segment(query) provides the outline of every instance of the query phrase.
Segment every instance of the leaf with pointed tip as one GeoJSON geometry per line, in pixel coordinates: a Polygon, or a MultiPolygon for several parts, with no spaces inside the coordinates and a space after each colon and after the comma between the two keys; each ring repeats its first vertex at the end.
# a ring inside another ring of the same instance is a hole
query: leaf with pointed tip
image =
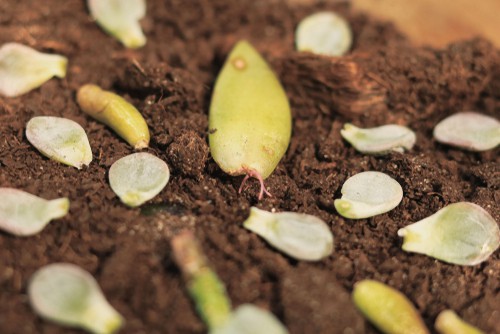
{"type": "Polygon", "coordinates": [[[166,163],[162,160],[149,153],[134,153],[118,160],[111,167],[109,171],[109,180],[111,188],[115,192],[122,202],[132,207],[136,207],[151,199],[161,192],[168,182],[170,175],[169,169],[166,163]]]}
{"type": "Polygon", "coordinates": [[[294,258],[301,260],[316,261],[328,256],[333,252],[333,236],[331,231],[325,222],[315,216],[290,212],[272,213],[252,207],[250,215],[244,223],[244,227],[259,235],[279,250],[294,258]]]}
{"type": "Polygon", "coordinates": [[[344,184],[341,190],[342,198],[334,201],[335,207],[339,214],[347,218],[354,219],[360,219],[370,217],[387,212],[398,206],[402,199],[403,195],[403,191],[401,185],[395,180],[386,174],[379,172],[369,171],[357,174],[348,179],[344,184]]]}
{"type": "Polygon", "coordinates": [[[398,230],[398,235],[404,238],[402,248],[406,251],[424,254],[449,263],[464,265],[475,265],[487,260],[488,258],[500,245],[500,230],[497,223],[490,214],[478,205],[467,202],[460,202],[446,206],[429,217],[398,230]]]}
{"type": "Polygon", "coordinates": [[[212,334],[287,334],[288,332],[284,326],[273,314],[268,311],[255,306],[251,304],[243,304],[234,311],[225,325],[209,332],[212,334]]]}
{"type": "Polygon", "coordinates": [[[145,0],[88,0],[88,6],[92,16],[105,31],[116,38],[128,48],[138,48],[146,45],[146,40],[139,22],[146,15],[146,4],[145,0]]]}
{"type": "Polygon", "coordinates": [[[437,124],[433,133],[436,140],[442,143],[454,146],[473,151],[484,151],[492,149],[500,144],[500,122],[494,118],[474,112],[460,112],[446,118],[437,124]]]}
{"type": "Polygon", "coordinates": [[[67,215],[69,208],[69,201],[66,197],[52,200],[46,200],[23,191],[11,188],[0,188],[0,229],[17,236],[28,236],[33,235],[39,232],[53,219],[57,219],[67,215]]]}
{"type": "Polygon", "coordinates": [[[27,124],[26,133],[28,141],[44,155],[49,158],[67,165],[81,169],[83,165],[89,165],[92,160],[92,153],[88,138],[83,128],[77,123],[71,120],[64,118],[48,116],[33,117],[27,124]]]}
{"type": "Polygon", "coordinates": [[[349,24],[344,18],[333,12],[320,12],[311,15],[303,19],[299,24],[296,31],[296,46],[299,51],[308,51],[317,54],[331,56],[342,56],[349,50],[352,44],[352,33],[349,24]]]}
{"type": "Polygon", "coordinates": [[[383,155],[393,151],[402,153],[405,150],[410,150],[414,145],[416,141],[416,136],[414,132],[408,128],[403,126],[392,124],[373,128],[361,129],[347,122],[341,132],[342,137],[347,141],[358,151],[362,153],[378,155],[383,155]]]}
{"type": "Polygon", "coordinates": [[[31,305],[38,315],[62,325],[83,328],[93,333],[100,334],[108,334],[113,333],[123,325],[123,317],[108,303],[94,278],[87,272],[75,265],[64,263],[55,263],[43,267],[33,274],[28,287],[28,294],[31,305]]]}
{"type": "Polygon", "coordinates": [[[51,54],[44,54],[24,45],[16,43],[6,43],[0,49],[0,94],[9,97],[15,97],[26,93],[34,89],[39,87],[54,76],[61,78],[65,78],[68,59],[62,56],[51,54]]]}

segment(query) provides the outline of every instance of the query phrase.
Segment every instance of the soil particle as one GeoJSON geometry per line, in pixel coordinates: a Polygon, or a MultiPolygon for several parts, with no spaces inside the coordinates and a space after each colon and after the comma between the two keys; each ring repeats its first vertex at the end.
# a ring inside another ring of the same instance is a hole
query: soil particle
{"type": "Polygon", "coordinates": [[[149,42],[140,50],[127,50],[106,34],[89,17],[84,0],[66,0],[63,7],[57,0],[27,0],[0,4],[0,44],[16,41],[44,52],[60,52],[70,58],[67,79],[52,79],[40,88],[18,98],[0,98],[0,187],[15,187],[49,199],[65,196],[72,200],[69,215],[48,225],[39,235],[20,239],[0,232],[0,330],[1,334],[62,333],[84,333],[78,330],[61,327],[35,316],[28,303],[26,288],[32,272],[51,262],[72,262],[94,274],[109,301],[127,320],[121,333],[202,333],[207,332],[185,290],[182,279],[171,257],[169,239],[183,229],[192,229],[226,287],[234,306],[249,302],[270,310],[282,320],[291,333],[340,333],[350,327],[354,333],[378,333],[357,314],[348,295],[357,281],[368,278],[380,280],[403,292],[416,306],[433,334],[433,320],[442,309],[451,308],[466,320],[488,333],[500,333],[499,321],[500,261],[498,251],[485,262],[472,268],[450,265],[422,255],[402,252],[397,230],[454,202],[471,201],[485,208],[496,220],[500,220],[500,149],[482,153],[467,152],[434,142],[431,129],[440,120],[457,111],[472,109],[497,117],[500,111],[500,52],[483,39],[456,42],[444,49],[414,48],[394,26],[351,11],[348,5],[314,0],[309,2],[200,0],[195,2],[178,0],[148,1],[147,18],[142,22],[149,42]],[[247,191],[237,194],[242,178],[226,175],[208,155],[207,132],[211,88],[229,50],[240,38],[250,40],[277,72],[290,99],[293,116],[293,136],[286,155],[266,182],[273,196],[257,203],[258,183],[250,181],[247,191]],[[113,162],[134,151],[110,129],[83,114],[75,103],[76,90],[84,83],[94,83],[118,93],[137,106],[149,124],[152,140],[148,150],[171,165],[171,179],[165,189],[142,208],[131,209],[123,205],[108,186],[107,172],[113,162]],[[316,215],[329,224],[335,237],[334,255],[318,263],[300,263],[281,254],[241,225],[254,205],[267,210],[301,212],[316,215]],[[28,119],[41,115],[63,116],[80,123],[87,132],[93,152],[93,163],[80,171],[45,158],[28,143],[23,132],[28,119]],[[395,210],[372,218],[353,221],[337,215],[333,203],[347,177],[366,170],[383,171],[401,183],[405,198],[395,210]],[[294,52],[294,30],[300,20],[311,12],[336,9],[351,22],[355,38],[352,53],[340,58],[330,58],[294,52]],[[409,126],[417,133],[417,143],[410,152],[379,157],[360,155],[338,133],[346,121],[366,128],[392,122],[409,126]]]}

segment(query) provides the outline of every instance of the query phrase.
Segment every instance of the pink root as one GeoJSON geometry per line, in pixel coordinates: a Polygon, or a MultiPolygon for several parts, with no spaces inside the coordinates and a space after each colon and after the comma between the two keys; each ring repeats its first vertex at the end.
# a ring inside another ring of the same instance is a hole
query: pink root
{"type": "Polygon", "coordinates": [[[260,190],[258,198],[260,201],[263,197],[264,193],[270,197],[272,197],[271,193],[267,190],[264,184],[264,181],[260,173],[252,169],[245,169],[246,173],[246,175],[243,180],[241,184],[238,192],[241,193],[244,188],[244,186],[248,179],[252,177],[258,180],[260,184],[260,190]]]}

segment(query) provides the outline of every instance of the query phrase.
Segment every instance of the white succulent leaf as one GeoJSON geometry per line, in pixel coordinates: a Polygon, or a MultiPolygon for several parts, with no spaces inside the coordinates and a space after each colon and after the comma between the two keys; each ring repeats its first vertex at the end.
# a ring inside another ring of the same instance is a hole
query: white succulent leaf
{"type": "Polygon", "coordinates": [[[66,215],[69,209],[69,201],[66,197],[52,200],[46,200],[36,196],[20,190],[11,188],[0,188],[0,229],[17,236],[30,236],[40,232],[51,220],[60,218],[66,215]]]}
{"type": "Polygon", "coordinates": [[[352,145],[359,152],[368,154],[381,155],[389,153],[393,151],[402,153],[406,150],[410,150],[414,145],[416,141],[416,134],[410,129],[403,126],[393,124],[372,128],[363,129],[347,123],[341,131],[342,137],[352,145]]]}
{"type": "Polygon", "coordinates": [[[92,160],[92,153],[88,138],[83,128],[77,123],[71,120],[64,118],[48,116],[39,116],[33,118],[27,123],[26,134],[28,141],[45,156],[61,163],[81,169],[83,165],[89,165],[92,160]]]}
{"type": "Polygon", "coordinates": [[[320,12],[311,15],[303,19],[299,24],[297,28],[295,37],[297,50],[311,52],[317,54],[329,56],[341,56],[348,52],[352,44],[352,33],[349,24],[344,18],[333,12],[320,12]]]}
{"type": "Polygon", "coordinates": [[[42,53],[22,44],[14,43],[6,43],[0,49],[0,94],[9,97],[15,97],[26,93],[34,89],[39,87],[54,76],[61,78],[65,78],[68,61],[66,57],[59,55],[42,53]]]}
{"type": "Polygon", "coordinates": [[[88,6],[92,16],[105,31],[116,38],[128,48],[138,48],[146,45],[146,39],[139,22],[146,14],[146,0],[88,0],[88,6]]]}
{"type": "Polygon", "coordinates": [[[475,112],[461,112],[450,116],[441,121],[435,126],[433,134],[435,139],[442,143],[458,147],[472,151],[484,151],[492,149],[496,147],[500,144],[500,122],[494,118],[475,112]]]}
{"type": "Polygon", "coordinates": [[[388,212],[398,206],[402,199],[403,195],[403,191],[401,185],[395,180],[386,174],[379,172],[369,171],[356,174],[348,179],[344,184],[341,190],[342,195],[341,199],[335,199],[334,204],[339,214],[347,218],[354,219],[359,219],[371,217],[380,214],[388,212]]]}
{"type": "Polygon", "coordinates": [[[153,198],[162,191],[169,181],[170,174],[168,166],[164,161],[149,153],[135,153],[120,159],[113,164],[109,171],[109,181],[112,189],[122,202],[131,207],[136,207],[153,198]]]}
{"type": "Polygon", "coordinates": [[[259,235],[277,249],[294,258],[301,260],[316,261],[328,256],[333,252],[333,236],[331,231],[325,222],[315,216],[291,212],[272,213],[252,207],[250,215],[247,220],[243,223],[244,227],[259,235]]]}
{"type": "Polygon", "coordinates": [[[429,217],[398,230],[398,235],[404,238],[402,248],[406,251],[424,254],[449,263],[464,265],[475,265],[487,260],[488,258],[500,245],[500,230],[497,223],[487,211],[475,204],[467,202],[460,202],[446,206],[429,217]]]}
{"type": "Polygon", "coordinates": [[[100,334],[114,333],[123,323],[123,317],[108,303],[94,278],[86,271],[75,265],[64,263],[55,263],[43,267],[33,274],[28,287],[28,294],[31,305],[37,314],[44,318],[66,326],[83,328],[93,333],[100,334]]]}

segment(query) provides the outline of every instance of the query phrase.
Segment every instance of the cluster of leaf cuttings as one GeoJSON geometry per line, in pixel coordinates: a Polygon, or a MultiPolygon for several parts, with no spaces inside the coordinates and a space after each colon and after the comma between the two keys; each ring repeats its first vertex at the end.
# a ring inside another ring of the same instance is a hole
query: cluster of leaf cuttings
{"type": "Polygon", "coordinates": [[[487,260],[488,258],[500,245],[500,230],[497,223],[489,213],[478,205],[467,202],[460,202],[446,206],[429,217],[398,230],[398,235],[404,238],[402,248],[406,251],[424,254],[446,262],[461,265],[475,265],[487,260]]]}
{"type": "Polygon", "coordinates": [[[484,151],[492,149],[496,147],[500,144],[500,122],[494,118],[475,112],[460,112],[446,118],[436,125],[433,133],[436,140],[442,143],[472,151],[484,151]]]}
{"type": "Polygon", "coordinates": [[[88,5],[91,15],[102,28],[109,34],[116,38],[124,45],[129,48],[138,48],[146,45],[146,38],[143,32],[140,24],[140,20],[145,17],[146,11],[146,4],[145,0],[88,0],[88,5]]]}
{"type": "Polygon", "coordinates": [[[44,318],[62,325],[82,328],[92,333],[99,334],[107,334],[114,333],[122,326],[124,321],[121,315],[108,303],[94,278],[86,271],[75,265],[66,263],[55,263],[43,267],[34,273],[29,283],[28,292],[30,303],[37,314],[44,318]]]}
{"type": "Polygon", "coordinates": [[[64,118],[48,116],[39,116],[33,118],[27,123],[26,130],[26,136],[29,142],[45,156],[51,159],[76,168],[81,169],[83,165],[88,166],[92,160],[92,153],[88,138],[83,128],[77,123],[71,120],[64,118]]]}
{"type": "Polygon", "coordinates": [[[9,97],[15,97],[26,93],[34,89],[39,87],[54,76],[61,78],[65,78],[68,59],[62,56],[53,54],[44,54],[24,45],[16,43],[6,43],[0,49],[0,94],[9,97]]]}
{"type": "Polygon", "coordinates": [[[333,12],[320,12],[311,15],[303,19],[299,24],[296,30],[296,46],[298,51],[306,51],[321,55],[332,56],[341,56],[348,52],[352,44],[352,33],[349,24],[344,18],[333,12]]]}
{"type": "Polygon", "coordinates": [[[288,332],[284,326],[273,314],[268,311],[250,304],[243,304],[235,309],[230,316],[227,322],[222,326],[210,332],[210,334],[287,334],[288,332]]]}
{"type": "Polygon", "coordinates": [[[52,220],[64,217],[68,213],[70,204],[68,198],[62,198],[51,200],[46,200],[26,192],[17,189],[9,188],[0,188],[0,229],[17,236],[28,236],[33,235],[39,232],[52,220]]]}
{"type": "Polygon", "coordinates": [[[224,284],[220,280],[216,273],[210,266],[198,242],[192,233],[188,231],[183,231],[172,239],[171,244],[175,261],[179,267],[186,281],[187,289],[189,294],[194,301],[199,314],[211,331],[221,327],[227,322],[230,317],[231,311],[231,303],[227,295],[224,284]]]}
{"type": "Polygon", "coordinates": [[[435,323],[435,327],[437,331],[441,334],[486,334],[479,329],[469,324],[463,320],[452,310],[445,310],[440,313],[436,319],[435,323]]]}
{"type": "Polygon", "coordinates": [[[410,129],[403,126],[393,124],[372,128],[363,129],[355,126],[347,122],[341,132],[342,137],[352,145],[359,152],[367,154],[381,155],[393,152],[398,152],[402,153],[406,150],[410,150],[414,145],[416,141],[416,134],[410,129]]]}
{"type": "Polygon", "coordinates": [[[109,171],[109,181],[112,189],[122,202],[131,207],[136,207],[153,198],[162,191],[169,181],[170,174],[168,166],[164,161],[149,153],[142,152],[129,155],[118,160],[112,165],[109,171]]]}
{"type": "Polygon", "coordinates": [[[332,233],[329,227],[323,220],[311,215],[290,212],[272,213],[253,207],[252,206],[250,215],[243,224],[244,227],[262,237],[273,246],[291,257],[301,260],[314,261],[320,260],[332,254],[334,247],[334,241],[332,233]]]}
{"type": "Polygon", "coordinates": [[[341,191],[343,197],[334,201],[335,207],[339,214],[346,218],[355,219],[367,218],[390,211],[399,205],[403,197],[403,191],[401,185],[395,180],[386,174],[380,172],[370,171],[355,174],[343,184],[341,191]]]}
{"type": "Polygon", "coordinates": [[[77,94],[77,102],[83,111],[97,120],[107,125],[126,141],[136,149],[142,149],[148,147],[150,139],[149,129],[146,122],[140,112],[134,106],[118,95],[108,91],[102,90],[99,86],[88,84],[81,87],[77,94]]]}
{"type": "Polygon", "coordinates": [[[259,196],[260,200],[264,193],[270,195],[265,188],[264,181],[274,170],[287,149],[291,136],[291,113],[289,103],[284,90],[273,71],[257,51],[247,41],[239,41],[229,55],[217,79],[212,96],[209,115],[209,143],[212,156],[221,169],[231,175],[246,175],[240,188],[240,193],[248,178],[253,177],[259,180],[261,187],[259,196]]]}
{"type": "Polygon", "coordinates": [[[410,301],[400,292],[393,288],[378,281],[368,279],[360,281],[355,284],[352,296],[356,306],[366,318],[378,328],[382,332],[386,334],[430,334],[421,317],[410,301]]]}

